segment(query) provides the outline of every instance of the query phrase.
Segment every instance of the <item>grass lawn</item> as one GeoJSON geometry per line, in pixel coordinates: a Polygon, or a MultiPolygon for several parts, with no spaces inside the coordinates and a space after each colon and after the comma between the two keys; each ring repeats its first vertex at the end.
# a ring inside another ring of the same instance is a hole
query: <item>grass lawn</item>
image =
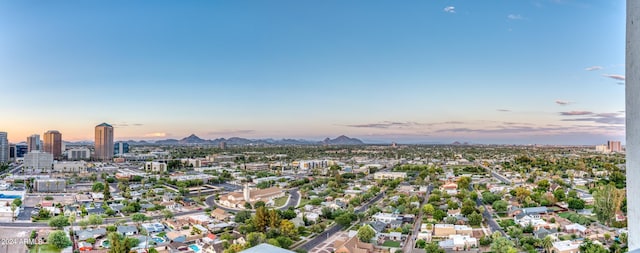
{"type": "Polygon", "coordinates": [[[559,213],[558,216],[559,216],[566,219],[571,213],[567,212],[563,212],[565,213],[559,213]]]}
{"type": "Polygon", "coordinates": [[[400,246],[400,242],[392,241],[386,241],[381,245],[385,247],[390,247],[399,248],[400,246]]]}
{"type": "Polygon", "coordinates": [[[308,204],[309,204],[310,200],[306,200],[305,199],[301,200],[297,207],[303,207],[308,204]]]}
{"type": "Polygon", "coordinates": [[[285,205],[287,203],[288,197],[289,196],[285,196],[278,198],[274,200],[274,205],[275,207],[279,207],[285,205]]]}
{"type": "Polygon", "coordinates": [[[45,245],[36,245],[32,248],[31,248],[29,252],[32,253],[58,253],[62,251],[58,249],[55,246],[47,244],[43,244],[45,245]]]}

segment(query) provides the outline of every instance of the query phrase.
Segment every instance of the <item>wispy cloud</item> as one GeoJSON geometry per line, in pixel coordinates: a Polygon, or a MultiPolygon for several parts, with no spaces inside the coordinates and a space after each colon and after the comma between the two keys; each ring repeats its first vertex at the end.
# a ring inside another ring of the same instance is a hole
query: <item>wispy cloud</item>
{"type": "Polygon", "coordinates": [[[444,11],[450,13],[455,13],[455,7],[453,6],[448,6],[444,8],[444,11]]]}
{"type": "Polygon", "coordinates": [[[621,75],[613,74],[603,74],[604,78],[605,77],[611,78],[616,80],[625,81],[625,76],[621,75]]]}
{"type": "Polygon", "coordinates": [[[129,123],[123,122],[125,123],[116,123],[111,125],[115,127],[117,128],[120,127],[139,126],[143,126],[145,124],[137,123],[129,123]]]}
{"type": "Polygon", "coordinates": [[[590,115],[590,117],[583,117],[577,118],[563,119],[563,121],[575,121],[590,122],[603,124],[620,125],[624,125],[625,123],[625,117],[621,116],[619,112],[616,112],[612,113],[601,113],[593,114],[595,113],[587,114],[583,114],[586,115],[590,115]]]}
{"type": "Polygon", "coordinates": [[[502,112],[511,112],[511,110],[507,109],[497,109],[497,111],[502,112]]]}
{"type": "Polygon", "coordinates": [[[588,111],[570,111],[568,112],[560,112],[561,115],[566,116],[581,116],[588,115],[592,115],[595,113],[588,111]]]}
{"type": "Polygon", "coordinates": [[[163,132],[157,132],[153,133],[149,133],[144,135],[144,137],[156,138],[159,137],[164,137],[168,136],[168,134],[163,132]]]}
{"type": "Polygon", "coordinates": [[[556,100],[555,103],[561,105],[568,105],[572,102],[561,100],[556,100]]]}
{"type": "Polygon", "coordinates": [[[374,123],[361,124],[345,125],[349,127],[360,128],[376,128],[381,129],[396,128],[400,128],[416,126],[422,124],[415,122],[402,122],[386,121],[382,121],[384,122],[374,123]]]}
{"type": "Polygon", "coordinates": [[[518,14],[509,14],[507,17],[508,19],[513,20],[520,20],[524,19],[524,17],[518,14]]]}
{"type": "Polygon", "coordinates": [[[594,71],[601,70],[604,68],[600,66],[592,66],[590,67],[585,68],[586,71],[594,71]]]}

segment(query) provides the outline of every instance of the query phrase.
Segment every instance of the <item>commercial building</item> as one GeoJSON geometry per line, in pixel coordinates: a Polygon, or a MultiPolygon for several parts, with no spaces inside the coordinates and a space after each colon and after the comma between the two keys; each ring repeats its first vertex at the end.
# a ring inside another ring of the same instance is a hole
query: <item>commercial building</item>
{"type": "Polygon", "coordinates": [[[89,160],[90,158],[91,153],[90,149],[86,148],[74,148],[66,151],[68,160],[89,160]]]}
{"type": "Polygon", "coordinates": [[[10,150],[8,139],[8,134],[5,132],[0,132],[0,163],[8,163],[9,161],[10,155],[9,148],[10,150]]]}
{"type": "Polygon", "coordinates": [[[48,130],[44,135],[44,144],[43,151],[52,154],[54,158],[60,158],[62,154],[62,135],[59,131],[53,130],[48,130]]]}
{"type": "Polygon", "coordinates": [[[622,150],[621,142],[619,141],[608,141],[607,144],[607,146],[610,152],[621,152],[622,150]]]}
{"type": "Polygon", "coordinates": [[[159,162],[146,162],[145,165],[145,171],[159,172],[163,172],[167,171],[167,164],[159,162]]]}
{"type": "Polygon", "coordinates": [[[246,183],[242,192],[232,192],[226,195],[220,196],[220,204],[227,207],[232,208],[244,208],[245,203],[248,202],[252,204],[252,206],[256,202],[261,201],[267,203],[271,201],[276,198],[283,197],[285,192],[281,189],[277,187],[273,187],[264,189],[260,189],[250,190],[246,183]]]}
{"type": "Polygon", "coordinates": [[[34,190],[37,192],[64,192],[66,187],[66,181],[63,179],[36,179],[34,185],[34,190]]]}
{"type": "Polygon", "coordinates": [[[114,145],[114,155],[117,156],[121,156],[125,154],[129,153],[129,144],[125,142],[116,142],[114,145]]]}
{"type": "Polygon", "coordinates": [[[37,151],[35,150],[40,150],[40,136],[37,134],[33,134],[35,135],[28,136],[27,139],[28,152],[37,151]]]}
{"type": "Polygon", "coordinates": [[[407,177],[407,173],[405,172],[376,172],[374,175],[374,179],[378,180],[389,179],[403,179],[407,177]]]}
{"type": "Polygon", "coordinates": [[[114,141],[113,143],[114,138],[113,127],[105,122],[101,124],[96,126],[95,129],[95,148],[94,159],[102,161],[111,161],[113,157],[114,145],[114,141]]]}
{"type": "Polygon", "coordinates": [[[28,146],[25,144],[19,143],[21,144],[10,144],[10,156],[9,154],[10,159],[24,158],[25,154],[28,153],[28,146]]]}
{"type": "Polygon", "coordinates": [[[53,167],[53,154],[37,151],[33,151],[26,154],[24,160],[24,168],[30,170],[51,170],[53,167]]]}

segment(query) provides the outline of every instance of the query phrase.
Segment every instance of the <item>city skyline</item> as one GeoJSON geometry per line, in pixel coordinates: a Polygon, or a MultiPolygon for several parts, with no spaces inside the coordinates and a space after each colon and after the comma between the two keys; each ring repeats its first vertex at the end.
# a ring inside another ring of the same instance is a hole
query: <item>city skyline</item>
{"type": "Polygon", "coordinates": [[[457,141],[475,143],[517,144],[600,144],[610,140],[624,140],[624,3],[613,1],[588,3],[568,1],[502,1],[496,5],[452,1],[432,2],[409,1],[403,4],[326,1],[319,3],[279,2],[275,4],[258,2],[181,3],[140,1],[133,3],[86,2],[38,3],[7,1],[0,3],[0,32],[7,34],[0,41],[0,88],[5,97],[0,103],[0,112],[7,120],[0,127],[14,144],[34,133],[43,134],[48,128],[65,132],[64,141],[92,140],[94,125],[107,121],[116,128],[115,140],[183,138],[192,133],[206,139],[235,137],[254,138],[299,138],[316,140],[345,134],[369,142],[425,143],[457,141]]]}

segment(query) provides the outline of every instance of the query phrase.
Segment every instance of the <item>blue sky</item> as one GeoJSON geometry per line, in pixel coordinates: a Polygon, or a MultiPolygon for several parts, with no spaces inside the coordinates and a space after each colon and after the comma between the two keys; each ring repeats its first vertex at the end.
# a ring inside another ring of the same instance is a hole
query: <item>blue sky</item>
{"type": "Polygon", "coordinates": [[[466,141],[476,143],[596,144],[611,139],[624,140],[624,1],[312,1],[10,1],[0,1],[0,99],[1,130],[7,131],[11,141],[22,141],[28,135],[58,128],[67,140],[91,140],[95,124],[108,122],[116,126],[116,139],[181,138],[192,133],[207,138],[239,136],[249,138],[273,137],[320,139],[344,134],[370,141],[410,143],[466,141]]]}

